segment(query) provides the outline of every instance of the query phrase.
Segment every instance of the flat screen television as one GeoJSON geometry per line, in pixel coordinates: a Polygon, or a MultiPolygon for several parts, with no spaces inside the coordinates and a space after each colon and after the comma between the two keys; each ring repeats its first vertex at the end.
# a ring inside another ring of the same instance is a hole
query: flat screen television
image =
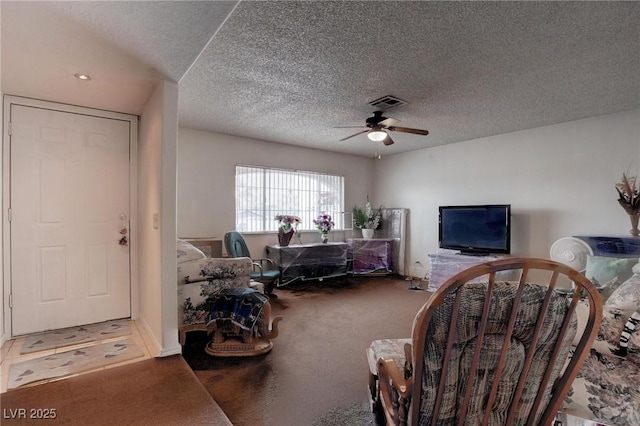
{"type": "Polygon", "coordinates": [[[510,205],[468,205],[466,206],[439,206],[439,248],[458,250],[465,254],[479,255],[492,253],[501,254],[510,254],[510,205]]]}

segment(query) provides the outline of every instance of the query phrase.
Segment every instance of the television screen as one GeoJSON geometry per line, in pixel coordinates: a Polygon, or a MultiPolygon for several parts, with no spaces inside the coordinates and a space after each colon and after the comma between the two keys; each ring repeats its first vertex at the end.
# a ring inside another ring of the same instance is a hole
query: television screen
{"type": "Polygon", "coordinates": [[[510,253],[510,205],[474,205],[470,206],[439,206],[439,248],[459,250],[468,254],[510,253]]]}

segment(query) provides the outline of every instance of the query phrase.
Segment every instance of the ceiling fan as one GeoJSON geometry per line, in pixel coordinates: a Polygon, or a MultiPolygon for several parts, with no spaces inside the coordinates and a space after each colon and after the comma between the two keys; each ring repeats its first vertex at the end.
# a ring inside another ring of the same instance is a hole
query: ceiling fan
{"type": "MultiPolygon", "coordinates": [[[[367,129],[339,140],[343,141],[361,134],[366,133],[369,139],[376,142],[381,141],[386,145],[390,145],[394,143],[387,131],[393,131],[416,134],[425,136],[430,133],[426,130],[417,129],[395,126],[395,124],[399,122],[399,120],[382,116],[383,111],[374,111],[373,116],[366,119],[366,125],[367,129]]],[[[353,128],[354,126],[341,126],[339,128],[353,128]]],[[[361,126],[355,126],[356,127],[363,127],[361,126]]]]}

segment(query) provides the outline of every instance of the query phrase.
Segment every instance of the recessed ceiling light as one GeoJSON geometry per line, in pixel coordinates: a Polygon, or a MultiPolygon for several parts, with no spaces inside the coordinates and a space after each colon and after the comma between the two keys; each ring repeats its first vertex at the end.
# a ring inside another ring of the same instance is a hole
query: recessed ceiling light
{"type": "Polygon", "coordinates": [[[91,80],[91,77],[89,75],[83,74],[74,74],[74,77],[80,80],[86,81],[91,80]]]}

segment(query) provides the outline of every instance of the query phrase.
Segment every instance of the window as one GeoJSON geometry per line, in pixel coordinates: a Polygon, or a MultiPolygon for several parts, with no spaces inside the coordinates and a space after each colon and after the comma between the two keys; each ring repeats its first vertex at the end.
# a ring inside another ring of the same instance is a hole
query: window
{"type": "Polygon", "coordinates": [[[334,229],[344,229],[343,205],[344,201],[344,177],[340,176],[311,172],[266,168],[250,166],[236,166],[236,230],[243,232],[254,232],[277,231],[278,222],[274,219],[276,215],[294,215],[300,217],[302,222],[298,230],[315,230],[313,220],[321,213],[327,213],[331,215],[335,224],[334,229]]]}

